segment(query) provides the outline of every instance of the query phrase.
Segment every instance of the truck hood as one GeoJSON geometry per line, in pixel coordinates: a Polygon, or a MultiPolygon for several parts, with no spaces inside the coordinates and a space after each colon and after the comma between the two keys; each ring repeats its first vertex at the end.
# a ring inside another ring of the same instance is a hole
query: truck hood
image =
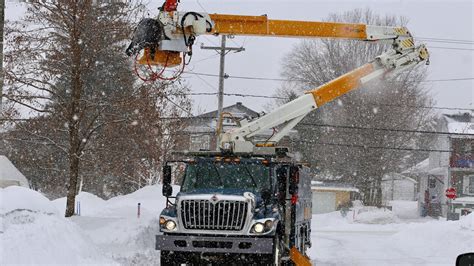
{"type": "Polygon", "coordinates": [[[262,201],[262,199],[260,193],[258,193],[251,191],[243,189],[198,189],[184,192],[180,192],[177,194],[177,198],[184,196],[208,194],[212,195],[216,194],[217,195],[228,195],[243,196],[245,192],[249,192],[254,193],[257,206],[259,206],[262,201]]]}
{"type": "Polygon", "coordinates": [[[251,191],[243,189],[197,189],[195,190],[183,192],[179,192],[177,196],[184,195],[203,194],[213,194],[230,195],[234,195],[241,196],[246,192],[250,192],[256,195],[260,196],[260,193],[258,193],[251,191]]]}

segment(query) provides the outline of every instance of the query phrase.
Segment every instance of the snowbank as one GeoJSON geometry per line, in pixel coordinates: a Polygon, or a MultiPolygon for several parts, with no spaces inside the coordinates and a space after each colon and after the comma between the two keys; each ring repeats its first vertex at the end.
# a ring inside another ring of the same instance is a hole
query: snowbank
{"type": "Polygon", "coordinates": [[[96,264],[109,264],[114,263],[102,255],[100,250],[86,237],[80,228],[69,220],[60,215],[52,202],[38,192],[22,187],[10,187],[0,190],[1,197],[0,210],[1,226],[0,239],[0,255],[2,265],[17,264],[42,264],[46,265],[57,264],[63,265],[96,264]]]}
{"type": "MultiPolygon", "coordinates": [[[[81,215],[89,216],[90,215],[94,215],[96,214],[96,210],[101,209],[104,205],[104,200],[97,196],[93,194],[86,192],[80,192],[76,197],[76,203],[80,201],[81,211],[81,215]]],[[[52,202],[56,208],[59,212],[59,213],[63,214],[65,213],[66,205],[66,197],[64,197],[52,201],[52,202]]]]}
{"type": "MultiPolygon", "coordinates": [[[[162,195],[162,185],[154,185],[142,188],[130,194],[115,197],[108,200],[104,200],[88,192],[81,192],[76,198],[76,203],[80,201],[81,211],[81,216],[89,216],[113,218],[135,218],[137,214],[138,203],[140,203],[141,214],[141,218],[148,219],[156,217],[165,206],[165,199],[162,195]]],[[[65,212],[66,198],[64,197],[52,201],[61,214],[65,212]]],[[[179,190],[179,186],[173,186],[174,196],[179,190]]]]}
{"type": "Polygon", "coordinates": [[[360,209],[356,209],[356,213],[355,215],[354,222],[358,223],[373,224],[383,224],[394,223],[399,221],[397,215],[396,217],[395,213],[387,209],[381,209],[374,207],[365,207],[360,209]]]}
{"type": "Polygon", "coordinates": [[[420,218],[420,216],[418,210],[418,202],[416,201],[409,201],[398,200],[394,201],[390,201],[389,205],[392,206],[392,210],[398,218],[403,219],[413,219],[420,218]]]}
{"type": "Polygon", "coordinates": [[[0,214],[3,215],[10,212],[17,210],[25,210],[42,213],[49,214],[58,214],[58,212],[54,205],[52,205],[49,199],[48,199],[40,193],[30,189],[24,187],[16,186],[11,186],[4,189],[0,188],[0,214]]]}
{"type": "Polygon", "coordinates": [[[0,244],[2,247],[2,265],[17,264],[32,264],[36,265],[41,264],[47,265],[56,264],[62,265],[97,264],[108,264],[113,263],[101,254],[100,250],[87,239],[76,225],[62,217],[25,211],[20,211],[10,214],[3,218],[4,230],[0,237],[0,244]]]}
{"type": "MultiPolygon", "coordinates": [[[[466,216],[461,216],[460,221],[459,223],[461,228],[467,230],[474,231],[474,213],[472,213],[466,216]]],[[[474,248],[473,249],[474,251],[474,248]]]]}

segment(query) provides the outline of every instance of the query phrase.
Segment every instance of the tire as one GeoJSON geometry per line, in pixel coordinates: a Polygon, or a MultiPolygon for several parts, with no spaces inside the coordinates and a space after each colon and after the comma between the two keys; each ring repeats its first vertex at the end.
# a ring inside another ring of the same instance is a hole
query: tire
{"type": "Polygon", "coordinates": [[[171,255],[169,251],[161,251],[160,254],[160,265],[175,265],[177,264],[173,264],[173,258],[172,253],[171,255]]]}

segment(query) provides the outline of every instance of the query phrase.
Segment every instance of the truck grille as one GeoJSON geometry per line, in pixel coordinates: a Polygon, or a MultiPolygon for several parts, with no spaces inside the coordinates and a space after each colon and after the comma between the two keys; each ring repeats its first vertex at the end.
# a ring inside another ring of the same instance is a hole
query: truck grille
{"type": "Polygon", "coordinates": [[[185,229],[206,230],[219,230],[238,231],[242,230],[247,216],[248,206],[245,201],[236,201],[224,200],[216,202],[212,202],[209,200],[183,200],[181,203],[181,219],[185,229]]]}

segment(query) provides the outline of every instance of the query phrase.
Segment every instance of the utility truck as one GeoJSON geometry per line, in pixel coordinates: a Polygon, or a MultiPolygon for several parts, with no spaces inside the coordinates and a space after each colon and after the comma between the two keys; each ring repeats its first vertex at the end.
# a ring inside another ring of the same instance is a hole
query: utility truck
{"type": "Polygon", "coordinates": [[[167,0],[157,18],[140,23],[128,51],[129,54],[137,54],[137,63],[149,66],[169,66],[183,64],[185,55],[190,53],[195,36],[206,34],[213,35],[240,35],[282,37],[323,38],[342,38],[373,42],[378,41],[391,42],[391,48],[370,62],[319,87],[281,106],[268,114],[251,120],[241,120],[238,127],[218,134],[218,151],[198,151],[182,153],[185,158],[167,162],[163,170],[163,194],[167,199],[167,207],[161,212],[159,220],[161,234],[156,234],[156,249],[161,251],[161,265],[213,263],[239,263],[246,262],[257,265],[277,265],[284,264],[311,265],[306,253],[311,244],[311,194],[309,169],[293,158],[286,148],[277,146],[278,142],[310,112],[370,81],[398,73],[421,63],[429,63],[429,53],[424,45],[415,46],[413,37],[405,27],[395,27],[342,23],[277,20],[271,20],[264,16],[253,16],[210,14],[199,12],[178,12],[176,0],[167,0]],[[177,162],[185,164],[180,193],[172,197],[171,177],[172,165],[177,162]],[[274,129],[274,134],[264,142],[253,141],[253,137],[269,129],[274,129]],[[142,57],[138,60],[138,52],[142,52],[142,57]]]}

